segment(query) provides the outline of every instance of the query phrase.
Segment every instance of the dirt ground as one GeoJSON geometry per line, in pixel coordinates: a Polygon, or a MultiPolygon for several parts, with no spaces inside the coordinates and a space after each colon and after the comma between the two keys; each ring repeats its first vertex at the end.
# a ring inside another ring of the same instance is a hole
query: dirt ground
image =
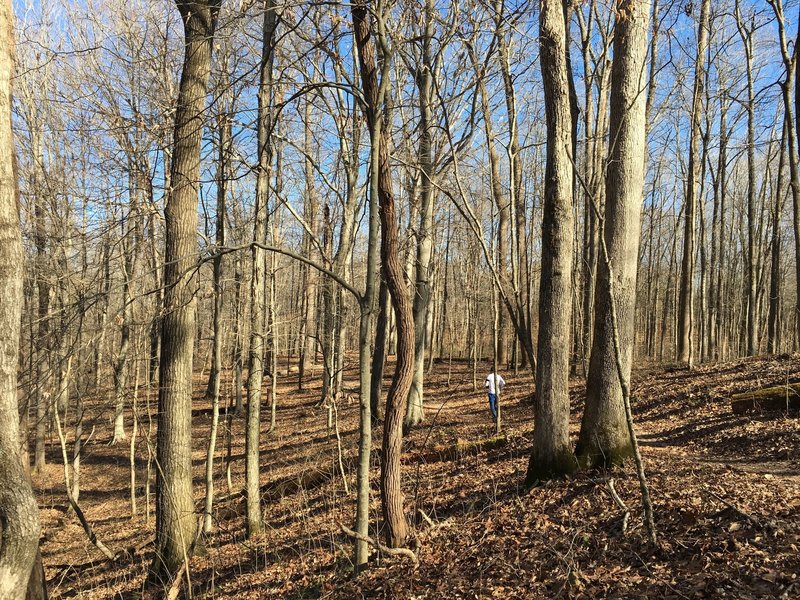
{"type": "MultiPolygon", "coordinates": [[[[729,395],[771,383],[800,381],[800,354],[700,367],[691,372],[656,368],[640,369],[633,382],[634,412],[655,510],[660,545],[649,544],[642,525],[639,487],[632,465],[610,472],[584,473],[527,490],[521,488],[532,441],[531,376],[504,372],[508,385],[501,400],[504,438],[496,439],[481,385],[484,369],[478,370],[478,389],[474,391],[471,367],[463,363],[435,364],[426,381],[426,423],[406,437],[404,459],[404,490],[409,514],[414,521],[417,568],[407,558],[374,556],[371,570],[352,578],[352,541],[340,532],[339,524],[353,525],[358,408],[355,363],[345,376],[347,396],[337,409],[345,478],[339,472],[337,437],[328,430],[326,410],[316,407],[320,383],[298,392],[295,374],[279,377],[276,430],[262,438],[261,470],[266,532],[259,540],[245,539],[243,512],[243,416],[232,418],[231,487],[226,480],[226,429],[222,420],[216,463],[215,531],[203,540],[205,551],[191,560],[191,589],[194,598],[473,598],[592,597],[739,598],[800,596],[800,421],[797,414],[732,415],[729,395]],[[623,513],[609,494],[609,477],[630,511],[628,531],[622,532],[623,513]]],[[[92,431],[83,460],[80,503],[97,536],[122,558],[110,562],[90,543],[73,514],[68,513],[60,448],[53,434],[45,472],[35,478],[44,531],[42,551],[52,598],[138,598],[164,595],[144,588],[145,572],[152,556],[154,521],[152,498],[147,512],[143,488],[138,490],[138,513],[131,517],[129,444],[110,446],[112,411],[97,399],[89,401],[84,432],[92,431]]],[[[202,504],[205,448],[210,422],[204,378],[198,373],[194,406],[194,477],[198,511],[202,504]]],[[[148,456],[148,409],[155,410],[155,397],[143,388],[138,396],[139,424],[135,450],[141,486],[148,456]]],[[[379,524],[378,462],[381,427],[373,431],[373,536],[379,524]]],[[[573,436],[578,434],[584,386],[576,379],[573,385],[573,436]]]]}

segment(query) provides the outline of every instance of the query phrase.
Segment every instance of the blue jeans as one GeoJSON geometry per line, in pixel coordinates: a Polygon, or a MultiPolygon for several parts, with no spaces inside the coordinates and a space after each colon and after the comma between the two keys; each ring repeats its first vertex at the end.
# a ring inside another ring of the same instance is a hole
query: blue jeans
{"type": "Polygon", "coordinates": [[[497,418],[497,398],[496,394],[489,393],[488,396],[489,402],[489,406],[492,417],[495,421],[497,418]]]}

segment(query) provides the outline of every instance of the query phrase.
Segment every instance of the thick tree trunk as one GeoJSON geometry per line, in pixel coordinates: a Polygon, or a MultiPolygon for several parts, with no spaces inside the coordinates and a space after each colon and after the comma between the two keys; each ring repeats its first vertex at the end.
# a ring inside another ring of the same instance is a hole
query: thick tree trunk
{"type": "Polygon", "coordinates": [[[183,19],[185,36],[185,55],[176,107],[171,173],[172,188],[165,209],[166,242],[164,259],[165,309],[162,321],[159,397],[159,424],[157,434],[158,483],[156,490],[156,525],[155,554],[150,570],[151,581],[163,584],[169,581],[177,569],[192,553],[197,527],[194,511],[191,452],[192,374],[195,329],[197,274],[194,268],[197,263],[197,209],[200,173],[200,147],[214,33],[220,0],[185,2],[178,0],[177,5],[183,19]]]}
{"type": "Polygon", "coordinates": [[[569,440],[569,378],[574,220],[573,202],[572,109],[569,93],[569,71],[566,59],[568,48],[568,30],[563,3],[544,0],[540,3],[539,42],[547,128],[547,156],[542,227],[542,265],[539,299],[539,330],[538,334],[534,442],[526,477],[528,483],[570,472],[576,467],[569,440]]]}
{"type": "Polygon", "coordinates": [[[11,0],[3,0],[0,4],[0,131],[0,299],[0,331],[4,332],[0,338],[0,539],[0,598],[11,600],[23,600],[37,555],[40,527],[38,507],[29,481],[22,466],[19,448],[17,373],[20,340],[24,260],[20,226],[13,138],[11,123],[11,79],[13,75],[15,44],[14,39],[13,10],[11,0]]]}
{"type": "Polygon", "coordinates": [[[641,211],[644,175],[645,131],[645,71],[650,0],[618,0],[616,4],[616,24],[614,42],[614,62],[612,67],[611,112],[609,135],[612,141],[606,177],[606,200],[603,234],[613,268],[615,297],[611,298],[608,263],[599,260],[595,310],[595,325],[587,388],[587,397],[576,454],[581,464],[586,467],[619,463],[632,453],[616,360],[611,302],[615,304],[617,333],[624,378],[629,379],[633,352],[636,285],[641,224],[641,211]]]}

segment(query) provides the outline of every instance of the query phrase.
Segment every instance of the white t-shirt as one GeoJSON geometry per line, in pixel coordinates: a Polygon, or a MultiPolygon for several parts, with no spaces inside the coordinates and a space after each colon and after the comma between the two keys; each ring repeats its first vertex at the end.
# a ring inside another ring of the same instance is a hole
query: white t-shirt
{"type": "MultiPolygon", "coordinates": [[[[492,394],[496,394],[495,387],[495,375],[491,372],[486,378],[485,383],[485,387],[488,388],[488,393],[492,394]]],[[[498,386],[500,391],[504,388],[505,382],[501,375],[497,374],[496,377],[498,386]]]]}

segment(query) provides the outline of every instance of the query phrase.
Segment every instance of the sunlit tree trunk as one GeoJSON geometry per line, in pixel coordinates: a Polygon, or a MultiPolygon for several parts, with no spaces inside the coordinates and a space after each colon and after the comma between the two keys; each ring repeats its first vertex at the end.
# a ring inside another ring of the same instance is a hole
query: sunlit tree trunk
{"type": "Polygon", "coordinates": [[[603,233],[608,252],[608,259],[613,269],[615,295],[611,298],[609,262],[599,260],[595,310],[595,325],[587,386],[586,405],[576,452],[580,463],[586,467],[619,463],[632,453],[623,404],[621,384],[617,370],[614,336],[618,339],[624,377],[630,377],[633,349],[636,285],[641,224],[641,210],[644,178],[646,75],[647,38],[650,13],[650,0],[617,0],[616,5],[616,22],[611,86],[610,151],[606,176],[606,204],[604,214],[603,233]],[[611,301],[616,309],[616,324],[611,319],[611,301]]]}
{"type": "Polygon", "coordinates": [[[700,167],[699,156],[700,131],[704,108],[705,65],[708,36],[710,5],[710,0],[703,0],[700,9],[700,16],[697,29],[697,38],[692,106],[691,111],[691,122],[685,203],[685,220],[679,303],[679,328],[677,354],[677,361],[692,368],[694,358],[693,354],[694,324],[693,306],[695,259],[695,231],[700,167]]]}
{"type": "Polygon", "coordinates": [[[177,569],[192,553],[197,529],[192,488],[192,374],[195,330],[197,274],[195,268],[198,255],[197,230],[197,211],[200,171],[200,151],[206,95],[219,0],[185,2],[178,0],[177,5],[183,19],[185,38],[185,53],[176,110],[171,170],[172,188],[165,207],[166,241],[164,259],[165,304],[162,322],[162,344],[159,375],[159,420],[157,438],[158,483],[156,489],[156,527],[155,554],[150,569],[150,580],[162,584],[169,581],[177,569]]]}
{"type": "Polygon", "coordinates": [[[249,538],[261,533],[263,526],[260,502],[259,466],[262,392],[265,361],[267,318],[266,288],[267,284],[267,251],[258,245],[266,245],[268,240],[269,191],[270,173],[272,162],[272,147],[269,137],[272,125],[273,69],[275,54],[274,42],[277,25],[277,14],[272,0],[264,0],[262,51],[258,92],[257,142],[258,160],[255,199],[255,216],[252,253],[253,261],[253,273],[250,292],[251,302],[250,354],[248,364],[246,444],[245,454],[247,533],[249,538]]]}
{"type": "Polygon", "coordinates": [[[539,29],[540,56],[547,126],[547,158],[542,227],[542,266],[539,299],[539,329],[537,355],[534,443],[526,477],[527,484],[575,470],[575,463],[569,440],[569,391],[570,333],[572,298],[572,273],[574,222],[573,201],[573,164],[572,107],[569,92],[569,70],[566,58],[568,50],[568,28],[564,4],[543,0],[540,4],[539,29]]]}
{"type": "Polygon", "coordinates": [[[14,70],[15,52],[12,0],[3,0],[0,4],[0,123],[0,299],[0,329],[3,333],[0,337],[0,532],[2,539],[0,546],[0,599],[21,600],[26,597],[26,590],[36,558],[40,531],[39,513],[33,491],[23,468],[19,449],[17,371],[21,326],[24,257],[22,245],[11,117],[11,82],[14,70]]]}
{"type": "MultiPolygon", "coordinates": [[[[403,277],[403,270],[400,262],[397,217],[393,192],[389,159],[389,131],[381,125],[380,109],[384,95],[382,87],[387,84],[387,64],[390,57],[383,55],[384,67],[379,88],[375,46],[365,4],[357,3],[352,5],[352,12],[355,41],[358,48],[362,85],[366,103],[367,119],[372,143],[378,145],[377,180],[372,184],[377,186],[380,206],[381,234],[381,266],[392,302],[397,324],[397,361],[394,375],[387,395],[382,452],[381,495],[387,542],[392,547],[402,546],[408,534],[401,483],[402,424],[408,392],[413,374],[414,337],[412,305],[403,277]]],[[[384,31],[382,5],[379,1],[375,10],[379,32],[384,31]]],[[[385,40],[380,32],[380,40],[385,40]]]]}

